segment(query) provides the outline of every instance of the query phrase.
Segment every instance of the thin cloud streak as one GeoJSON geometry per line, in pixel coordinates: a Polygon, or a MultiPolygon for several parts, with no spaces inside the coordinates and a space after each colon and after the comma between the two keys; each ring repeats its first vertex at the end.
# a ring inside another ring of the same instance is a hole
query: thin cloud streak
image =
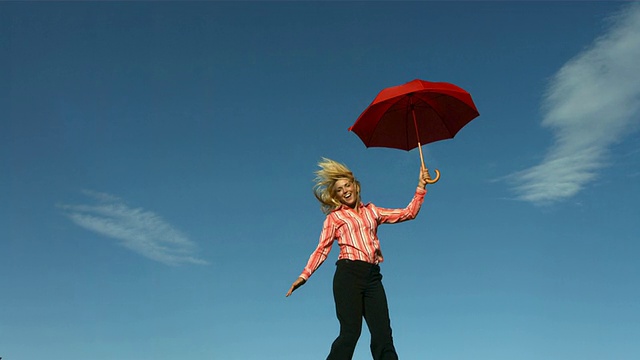
{"type": "Polygon", "coordinates": [[[68,205],[64,204],[59,206],[73,222],[79,226],[107,237],[118,240],[121,245],[150,259],[169,265],[177,265],[187,263],[203,265],[208,263],[195,255],[196,245],[182,233],[174,228],[160,217],[152,212],[127,206],[123,200],[112,195],[90,191],[83,191],[86,195],[98,202],[94,205],[68,205]]]}
{"type": "Polygon", "coordinates": [[[615,143],[622,140],[627,133],[634,130],[640,116],[640,31],[640,3],[632,3],[612,18],[612,24],[607,33],[595,40],[593,44],[564,65],[551,80],[543,104],[545,115],[541,125],[553,131],[555,141],[540,164],[507,176],[517,194],[518,199],[538,204],[548,204],[572,197],[597,178],[608,164],[609,148],[615,143]]]}

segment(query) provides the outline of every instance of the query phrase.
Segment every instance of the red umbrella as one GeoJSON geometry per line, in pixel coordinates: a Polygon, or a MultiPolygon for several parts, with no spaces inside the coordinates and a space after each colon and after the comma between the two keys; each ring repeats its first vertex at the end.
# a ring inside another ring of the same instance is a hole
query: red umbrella
{"type": "MultiPolygon", "coordinates": [[[[407,151],[419,147],[422,167],[425,168],[421,145],[441,140],[453,138],[459,130],[480,114],[479,113],[469,93],[463,89],[453,84],[442,82],[431,82],[417,79],[401,85],[387,88],[382,90],[348,130],[357,134],[367,147],[385,147],[401,149],[407,151]]],[[[441,173],[436,169],[436,178],[428,183],[437,183],[441,173]]]]}

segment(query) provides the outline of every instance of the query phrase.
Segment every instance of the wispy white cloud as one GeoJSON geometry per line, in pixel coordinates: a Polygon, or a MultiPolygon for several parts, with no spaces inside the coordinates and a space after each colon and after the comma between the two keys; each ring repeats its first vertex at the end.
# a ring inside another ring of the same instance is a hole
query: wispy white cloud
{"type": "Polygon", "coordinates": [[[553,132],[555,140],[540,164],[510,175],[508,179],[512,182],[519,199],[539,204],[556,202],[573,196],[598,177],[608,165],[610,147],[634,129],[640,118],[640,3],[633,3],[624,7],[623,11],[611,18],[611,26],[605,34],[595,40],[589,47],[565,64],[552,78],[545,96],[543,107],[545,115],[541,124],[553,132]]]}
{"type": "Polygon", "coordinates": [[[86,229],[119,241],[119,244],[150,259],[169,265],[175,265],[187,263],[196,264],[207,264],[207,262],[199,258],[196,253],[196,245],[184,234],[177,230],[155,213],[139,208],[130,208],[122,199],[108,194],[84,190],[84,194],[93,199],[95,203],[91,205],[73,205],[63,204],[59,206],[74,223],[86,229]]]}

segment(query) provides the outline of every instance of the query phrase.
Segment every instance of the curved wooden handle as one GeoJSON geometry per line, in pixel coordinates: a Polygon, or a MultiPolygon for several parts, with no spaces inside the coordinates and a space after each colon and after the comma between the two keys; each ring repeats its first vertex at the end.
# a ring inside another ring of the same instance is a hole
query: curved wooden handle
{"type": "Polygon", "coordinates": [[[435,169],[436,177],[430,180],[427,180],[427,184],[432,184],[436,183],[439,179],[440,177],[440,173],[438,169],[435,169]]]}

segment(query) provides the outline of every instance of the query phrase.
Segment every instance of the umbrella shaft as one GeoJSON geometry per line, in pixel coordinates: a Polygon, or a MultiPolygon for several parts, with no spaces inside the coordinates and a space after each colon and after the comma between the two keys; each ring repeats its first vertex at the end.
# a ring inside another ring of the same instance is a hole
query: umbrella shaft
{"type": "Polygon", "coordinates": [[[414,126],[415,128],[417,141],[418,143],[418,147],[420,147],[420,140],[417,122],[415,111],[415,109],[413,103],[412,97],[410,97],[410,106],[413,119],[414,126]]]}
{"type": "Polygon", "coordinates": [[[424,161],[419,134],[415,112],[414,106],[413,103],[413,99],[414,98],[410,97],[410,103],[411,111],[415,128],[418,145],[422,167],[424,169],[426,168],[424,162],[424,161]]]}

